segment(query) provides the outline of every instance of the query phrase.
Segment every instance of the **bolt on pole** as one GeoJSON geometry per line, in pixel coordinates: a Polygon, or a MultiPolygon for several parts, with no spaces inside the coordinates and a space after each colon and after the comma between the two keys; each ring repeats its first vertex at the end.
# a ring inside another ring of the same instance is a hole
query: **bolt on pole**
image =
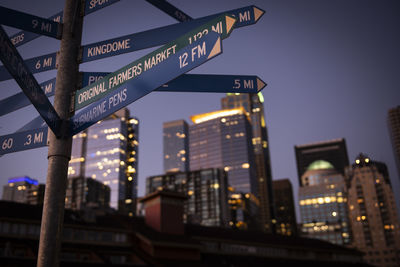
{"type": "Polygon", "coordinates": [[[78,55],[80,50],[82,32],[83,16],[83,1],[79,0],[65,0],[63,15],[63,29],[58,58],[58,67],[55,92],[54,107],[62,121],[61,125],[64,125],[62,135],[59,139],[49,130],[48,167],[45,194],[42,216],[40,237],[37,264],[38,267],[55,267],[59,266],[59,257],[61,245],[64,215],[65,197],[68,172],[68,165],[71,155],[72,138],[68,136],[69,127],[67,127],[70,116],[70,104],[72,91],[76,89],[79,69],[78,55]]]}

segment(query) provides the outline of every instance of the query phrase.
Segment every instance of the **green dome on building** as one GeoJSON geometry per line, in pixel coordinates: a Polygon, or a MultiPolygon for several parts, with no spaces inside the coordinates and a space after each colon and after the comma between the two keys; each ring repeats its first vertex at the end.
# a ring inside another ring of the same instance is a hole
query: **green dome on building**
{"type": "Polygon", "coordinates": [[[307,170],[313,170],[330,169],[334,169],[334,167],[330,162],[322,160],[319,160],[315,161],[308,166],[307,170]]]}

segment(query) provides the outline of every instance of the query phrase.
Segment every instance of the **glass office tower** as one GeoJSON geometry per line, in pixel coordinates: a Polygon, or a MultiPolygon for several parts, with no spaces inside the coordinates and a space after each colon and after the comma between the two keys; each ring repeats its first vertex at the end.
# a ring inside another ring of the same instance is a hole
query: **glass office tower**
{"type": "Polygon", "coordinates": [[[347,198],[347,191],[344,177],[339,171],[335,170],[332,164],[326,161],[319,160],[312,163],[302,177],[302,185],[299,189],[299,196],[302,230],[303,234],[309,237],[323,240],[340,245],[346,245],[350,244],[351,238],[350,233],[350,225],[348,217],[347,198]]]}
{"type": "Polygon", "coordinates": [[[257,194],[258,190],[258,186],[256,178],[256,170],[253,150],[251,142],[252,138],[251,126],[246,111],[241,107],[236,109],[224,110],[191,116],[191,118],[194,124],[190,126],[189,133],[189,138],[190,160],[189,166],[192,171],[207,168],[223,168],[228,174],[228,183],[236,192],[257,194]]]}
{"type": "Polygon", "coordinates": [[[110,207],[116,209],[125,214],[133,215],[135,212],[137,192],[138,140],[138,119],[129,117],[129,110],[124,109],[115,113],[103,121],[97,123],[81,133],[73,137],[73,143],[70,163],[68,173],[70,177],[89,177],[97,180],[110,187],[111,192],[110,199],[110,207]]]}
{"type": "Polygon", "coordinates": [[[258,94],[248,94],[230,93],[225,97],[221,99],[221,105],[223,109],[244,108],[249,117],[252,130],[252,142],[254,153],[256,172],[257,170],[257,179],[259,191],[256,195],[260,202],[261,220],[265,230],[269,232],[273,232],[272,225],[273,227],[274,210],[271,167],[267,128],[265,120],[263,103],[264,99],[260,91],[258,94]]]}
{"type": "Polygon", "coordinates": [[[188,137],[188,124],[183,120],[178,120],[174,121],[167,122],[163,124],[163,138],[164,170],[166,172],[185,172],[189,170],[189,160],[188,137]]]}

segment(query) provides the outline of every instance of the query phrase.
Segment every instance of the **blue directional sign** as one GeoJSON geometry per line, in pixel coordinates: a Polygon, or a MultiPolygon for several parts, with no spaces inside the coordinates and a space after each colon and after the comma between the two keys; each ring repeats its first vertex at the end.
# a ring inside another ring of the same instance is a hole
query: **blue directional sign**
{"type": "Polygon", "coordinates": [[[3,155],[9,153],[41,147],[46,146],[47,144],[48,131],[48,127],[41,127],[41,128],[13,133],[8,135],[0,136],[0,155],[3,155]]]}
{"type": "Polygon", "coordinates": [[[85,15],[87,15],[105,7],[113,4],[119,1],[120,0],[86,0],[85,3],[85,15]]]}
{"type": "MultiPolygon", "coordinates": [[[[240,21],[240,25],[234,25],[234,28],[246,26],[256,23],[264,13],[264,11],[254,6],[245,7],[200,18],[185,22],[170,25],[120,37],[86,45],[83,48],[82,62],[86,62],[131,52],[143,49],[162,45],[175,39],[189,31],[211,20],[224,14],[231,15],[237,18],[238,22],[240,21]]],[[[214,26],[215,31],[219,31],[218,25],[214,26]]],[[[223,40],[225,37],[223,34],[222,36],[223,40]]]]}
{"type": "MultiPolygon", "coordinates": [[[[76,114],[71,119],[71,135],[74,135],[87,128],[98,121],[103,119],[122,108],[149,93],[163,84],[192,69],[202,64],[208,60],[222,53],[221,39],[218,33],[211,32],[199,40],[176,52],[171,51],[171,55],[163,61],[146,70],[144,66],[139,76],[133,77],[124,83],[120,83],[122,77],[120,76],[121,72],[117,71],[114,75],[108,76],[97,83],[107,82],[109,84],[114,84],[117,89],[112,91],[100,100],[89,105],[76,114]]],[[[171,46],[169,44],[163,47],[168,51],[171,46]]],[[[139,65],[137,65],[136,71],[139,69],[139,65]]]]}
{"type": "MultiPolygon", "coordinates": [[[[15,34],[10,37],[11,42],[17,47],[35,39],[41,36],[42,35],[26,31],[21,31],[15,34]]],[[[48,18],[50,20],[60,23],[62,22],[63,13],[62,11],[48,18]]]]}
{"type": "MultiPolygon", "coordinates": [[[[15,111],[19,109],[27,106],[31,104],[31,103],[28,98],[27,98],[23,92],[21,92],[14,95],[4,99],[0,100],[0,116],[2,116],[11,112],[15,111]]],[[[54,95],[55,84],[56,80],[55,78],[52,79],[44,82],[40,84],[39,84],[43,91],[44,91],[46,96],[49,97],[54,95]]]]}
{"type": "MultiPolygon", "coordinates": [[[[155,90],[153,91],[164,92],[202,92],[225,93],[257,93],[263,89],[266,85],[266,83],[256,76],[252,75],[220,75],[212,74],[214,75],[204,74],[184,74],[163,85],[155,90]]],[[[100,80],[109,74],[108,72],[83,72],[82,86],[85,87],[100,80]]]]}
{"type": "Polygon", "coordinates": [[[181,22],[192,20],[192,18],[188,15],[183,12],[176,7],[164,0],[145,0],[155,6],[169,15],[177,20],[181,22]]]}
{"type": "MultiPolygon", "coordinates": [[[[49,54],[32,58],[24,61],[24,62],[32,74],[33,73],[37,73],[55,69],[56,67],[56,53],[51,53],[49,54]]],[[[4,81],[10,79],[12,79],[12,77],[9,72],[8,72],[4,66],[0,66],[0,81],[4,81]]]]}
{"type": "Polygon", "coordinates": [[[61,24],[52,20],[47,19],[25,13],[11,9],[0,6],[0,24],[18,28],[31,32],[56,38],[61,40],[61,34],[62,28],[61,24]]]}
{"type": "Polygon", "coordinates": [[[57,113],[42,90],[34,77],[25,64],[18,52],[9,39],[3,28],[0,25],[0,59],[11,75],[16,81],[18,83],[22,90],[32,103],[51,129],[57,135],[59,135],[59,127],[60,119],[57,113]]]}
{"type": "Polygon", "coordinates": [[[160,87],[155,90],[159,92],[161,91],[170,92],[198,92],[231,93],[257,93],[263,89],[266,85],[261,79],[256,76],[244,75],[218,75],[196,74],[185,74],[160,87]]]}

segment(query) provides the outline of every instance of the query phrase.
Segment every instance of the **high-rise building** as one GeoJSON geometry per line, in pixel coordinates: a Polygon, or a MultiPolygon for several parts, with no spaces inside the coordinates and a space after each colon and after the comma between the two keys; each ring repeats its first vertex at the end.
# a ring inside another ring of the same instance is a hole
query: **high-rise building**
{"type": "Polygon", "coordinates": [[[252,142],[255,161],[255,165],[257,173],[258,191],[256,195],[260,202],[260,210],[261,220],[265,230],[271,232],[272,230],[272,223],[274,216],[274,209],[272,183],[272,177],[269,148],[268,135],[263,104],[264,100],[260,91],[258,94],[227,94],[227,96],[221,99],[221,105],[223,109],[244,108],[249,117],[252,130],[252,142]]]}
{"type": "Polygon", "coordinates": [[[276,233],[278,234],[290,236],[297,235],[297,226],[295,210],[294,202],[292,185],[289,179],[280,179],[273,181],[273,191],[275,207],[275,215],[276,233]]]}
{"type": "Polygon", "coordinates": [[[146,196],[156,191],[172,191],[182,193],[188,197],[184,202],[184,221],[187,223],[198,224],[206,226],[227,226],[229,222],[227,182],[226,173],[220,169],[204,169],[195,171],[168,173],[163,175],[148,177],[146,181],[146,196]]]}
{"type": "Polygon", "coordinates": [[[394,197],[386,166],[382,163],[373,161],[367,156],[360,154],[356,159],[354,164],[346,169],[346,178],[348,185],[348,196],[349,216],[352,223],[352,228],[354,239],[353,246],[364,253],[364,259],[370,264],[378,266],[400,266],[400,226],[394,197]]]}
{"type": "Polygon", "coordinates": [[[36,205],[39,204],[43,204],[44,194],[44,184],[39,184],[38,181],[27,176],[22,177],[16,177],[8,179],[8,184],[3,186],[3,194],[2,199],[4,200],[22,203],[32,204],[36,205]]]}
{"type": "Polygon", "coordinates": [[[336,139],[334,140],[326,141],[309,144],[295,146],[295,150],[299,183],[302,187],[302,180],[301,178],[311,164],[316,161],[320,160],[328,162],[333,165],[334,169],[343,174],[345,169],[349,164],[349,163],[345,139],[336,139]]]}
{"type": "Polygon", "coordinates": [[[190,161],[189,166],[192,171],[207,168],[222,168],[228,173],[228,182],[229,186],[233,187],[235,192],[258,194],[258,187],[253,149],[251,141],[252,139],[252,132],[249,118],[246,112],[242,107],[237,109],[223,110],[202,114],[192,116],[191,118],[194,124],[189,127],[189,139],[190,161]]]}
{"type": "Polygon", "coordinates": [[[73,141],[71,157],[68,172],[68,177],[89,177],[98,181],[110,187],[111,192],[110,199],[110,207],[116,209],[125,214],[131,215],[135,214],[137,193],[138,161],[138,120],[129,116],[129,110],[122,109],[104,120],[90,127],[81,133],[74,136],[73,141]]]}
{"type": "Polygon", "coordinates": [[[163,124],[163,137],[164,171],[167,172],[184,172],[189,171],[189,160],[188,137],[188,124],[183,120],[178,120],[174,121],[167,122],[163,124]]]}
{"type": "Polygon", "coordinates": [[[349,245],[351,241],[351,235],[350,224],[348,218],[347,195],[346,185],[344,177],[340,172],[336,170],[332,164],[326,161],[318,160],[311,164],[302,176],[302,185],[299,189],[299,196],[301,219],[301,228],[302,234],[308,237],[324,240],[339,245],[349,245]]]}
{"type": "Polygon", "coordinates": [[[110,187],[101,182],[91,178],[78,177],[68,178],[68,183],[66,193],[65,207],[69,209],[78,210],[83,210],[86,208],[96,208],[105,210],[109,208],[110,198],[110,187]]]}
{"type": "Polygon", "coordinates": [[[396,162],[398,172],[398,176],[400,180],[400,106],[398,106],[398,107],[390,109],[388,113],[388,121],[392,144],[396,162]]]}

